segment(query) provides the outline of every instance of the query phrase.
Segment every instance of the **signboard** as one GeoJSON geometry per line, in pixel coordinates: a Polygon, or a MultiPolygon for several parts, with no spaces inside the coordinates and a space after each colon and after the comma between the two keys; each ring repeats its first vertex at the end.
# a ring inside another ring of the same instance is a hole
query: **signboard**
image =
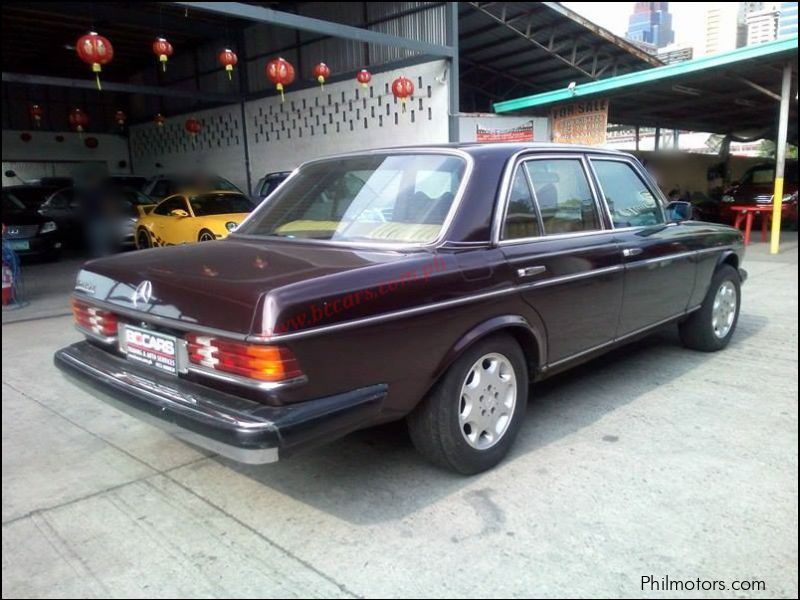
{"type": "Polygon", "coordinates": [[[479,124],[476,127],[476,142],[530,142],[534,141],[534,127],[533,120],[527,123],[516,127],[503,129],[495,129],[483,127],[479,124]]]}
{"type": "Polygon", "coordinates": [[[551,108],[551,126],[553,142],[573,144],[592,145],[602,145],[606,143],[606,133],[608,118],[608,100],[603,99],[576,102],[551,108]]]}

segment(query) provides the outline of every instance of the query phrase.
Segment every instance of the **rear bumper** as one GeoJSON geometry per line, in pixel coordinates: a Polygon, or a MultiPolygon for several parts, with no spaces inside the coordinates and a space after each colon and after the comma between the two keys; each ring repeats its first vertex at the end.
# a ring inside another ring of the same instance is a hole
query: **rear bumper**
{"type": "Polygon", "coordinates": [[[87,342],[80,342],[57,351],[54,357],[55,365],[77,383],[102,400],[138,418],[149,422],[188,442],[242,463],[259,464],[274,462],[280,457],[302,448],[328,442],[377,420],[388,386],[380,384],[314,400],[279,407],[267,405],[135,365],[87,342]]]}

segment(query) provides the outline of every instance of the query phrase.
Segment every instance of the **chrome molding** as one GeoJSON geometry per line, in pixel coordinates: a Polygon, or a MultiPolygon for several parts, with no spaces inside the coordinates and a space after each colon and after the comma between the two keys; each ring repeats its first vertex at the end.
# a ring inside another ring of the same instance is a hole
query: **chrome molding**
{"type": "Polygon", "coordinates": [[[563,283],[571,282],[617,272],[624,270],[624,265],[620,264],[567,275],[550,278],[518,286],[515,288],[519,291],[535,288],[547,287],[563,283]]]}
{"type": "Polygon", "coordinates": [[[239,385],[260,391],[267,392],[296,386],[307,382],[308,378],[304,375],[291,379],[278,382],[267,382],[248,379],[237,375],[211,369],[192,363],[188,363],[187,372],[198,374],[229,383],[239,385]]]}
{"type": "Polygon", "coordinates": [[[107,345],[111,345],[117,343],[118,336],[103,336],[92,331],[87,330],[79,325],[75,324],[74,326],[76,330],[88,337],[103,344],[107,345]]]}

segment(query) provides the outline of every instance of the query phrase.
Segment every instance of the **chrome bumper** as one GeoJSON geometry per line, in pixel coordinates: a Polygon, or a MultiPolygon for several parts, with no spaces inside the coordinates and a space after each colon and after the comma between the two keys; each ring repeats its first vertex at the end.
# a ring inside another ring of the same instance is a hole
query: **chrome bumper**
{"type": "Polygon", "coordinates": [[[372,423],[379,414],[388,386],[381,384],[323,398],[281,406],[270,406],[177,377],[163,374],[133,364],[88,342],[80,342],[57,351],[54,357],[55,365],[77,383],[102,400],[142,420],[149,422],[190,443],[239,462],[250,464],[262,464],[276,461],[279,457],[306,447],[330,441],[372,423]]]}

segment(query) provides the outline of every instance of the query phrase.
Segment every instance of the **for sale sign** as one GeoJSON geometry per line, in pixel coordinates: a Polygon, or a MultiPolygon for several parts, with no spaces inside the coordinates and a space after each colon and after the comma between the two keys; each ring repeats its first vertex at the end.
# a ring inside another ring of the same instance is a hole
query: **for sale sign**
{"type": "Polygon", "coordinates": [[[551,129],[554,142],[562,143],[588,145],[605,145],[608,116],[608,99],[581,101],[555,107],[551,111],[551,129]]]}

